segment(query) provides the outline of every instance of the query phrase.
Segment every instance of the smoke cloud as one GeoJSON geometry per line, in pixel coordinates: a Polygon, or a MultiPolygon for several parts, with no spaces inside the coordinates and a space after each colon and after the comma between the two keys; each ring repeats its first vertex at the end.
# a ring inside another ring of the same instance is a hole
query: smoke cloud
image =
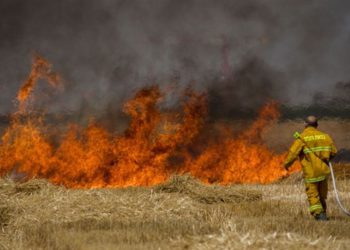
{"type": "Polygon", "coordinates": [[[157,83],[165,86],[176,82],[178,88],[190,85],[202,90],[208,89],[211,113],[220,116],[230,116],[241,110],[252,109],[273,98],[287,105],[311,104],[317,96],[337,94],[334,88],[337,82],[348,82],[350,78],[350,2],[345,0],[312,0],[308,1],[290,0],[283,1],[275,0],[266,1],[254,0],[247,1],[231,0],[101,0],[97,1],[75,0],[48,1],[42,0],[1,0],[0,5],[0,113],[10,113],[16,92],[29,71],[32,52],[37,52],[49,60],[65,80],[65,92],[60,94],[43,89],[36,90],[44,94],[45,106],[52,112],[70,111],[97,112],[104,110],[113,111],[137,89],[144,85],[157,83]]]}

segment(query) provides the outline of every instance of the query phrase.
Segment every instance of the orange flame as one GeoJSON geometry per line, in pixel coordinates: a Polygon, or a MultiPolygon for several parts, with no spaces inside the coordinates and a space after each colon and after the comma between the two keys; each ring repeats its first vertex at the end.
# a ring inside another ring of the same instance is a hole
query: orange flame
{"type": "MultiPolygon", "coordinates": [[[[13,171],[17,173],[23,173],[29,178],[46,178],[52,182],[74,188],[141,186],[155,185],[166,181],[171,175],[189,173],[207,183],[215,182],[220,184],[239,183],[269,183],[290,174],[282,168],[282,162],[285,154],[279,155],[272,153],[262,141],[261,136],[262,131],[276,121],[279,116],[277,103],[271,102],[261,109],[258,119],[246,130],[237,135],[233,135],[229,129],[222,128],[215,137],[205,132],[208,126],[206,122],[207,108],[206,95],[187,89],[183,96],[181,112],[162,112],[159,105],[164,95],[157,86],[142,89],[129,101],[124,105],[124,112],[131,117],[129,128],[123,134],[115,135],[110,133],[105,129],[92,121],[87,128],[82,128],[77,125],[72,125],[62,137],[58,146],[54,146],[50,138],[51,134],[40,118],[36,118],[29,115],[23,119],[13,119],[2,137],[0,148],[0,175],[2,176],[13,171]]],[[[57,74],[52,75],[50,64],[42,58],[37,57],[34,63],[28,79],[20,90],[17,97],[21,104],[19,110],[24,111],[24,104],[29,97],[35,85],[40,78],[46,79],[52,84],[56,86],[58,82],[57,74]]]]}
{"type": "Polygon", "coordinates": [[[19,91],[17,95],[17,99],[19,102],[19,112],[24,112],[26,108],[28,100],[34,88],[38,81],[38,80],[42,79],[47,80],[49,84],[55,87],[59,85],[60,81],[59,75],[51,71],[53,66],[46,60],[38,55],[34,55],[33,59],[32,68],[28,78],[23,84],[19,91]]]}

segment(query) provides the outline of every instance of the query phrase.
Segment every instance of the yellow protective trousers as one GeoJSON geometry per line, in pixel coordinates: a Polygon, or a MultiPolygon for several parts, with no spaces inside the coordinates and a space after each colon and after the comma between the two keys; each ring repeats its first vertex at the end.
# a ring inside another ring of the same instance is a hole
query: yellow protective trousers
{"type": "Polygon", "coordinates": [[[308,196],[309,207],[310,214],[314,216],[318,215],[323,212],[326,212],[327,208],[326,202],[328,190],[328,179],[326,178],[325,180],[317,182],[309,183],[305,183],[307,198],[308,196]]]}

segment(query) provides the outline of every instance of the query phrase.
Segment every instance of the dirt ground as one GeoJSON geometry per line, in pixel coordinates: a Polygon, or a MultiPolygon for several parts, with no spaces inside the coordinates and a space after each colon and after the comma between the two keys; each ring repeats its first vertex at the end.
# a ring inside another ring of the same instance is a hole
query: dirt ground
{"type": "MultiPolygon", "coordinates": [[[[27,183],[17,184],[7,179],[0,180],[0,249],[348,249],[350,244],[350,218],[342,215],[335,203],[333,190],[330,191],[328,203],[330,220],[326,222],[317,222],[308,213],[304,187],[300,175],[295,175],[274,184],[263,185],[206,186],[189,177],[175,177],[167,183],[151,188],[104,189],[92,190],[75,190],[54,186],[42,180],[33,180],[27,183]]],[[[338,171],[340,193],[346,207],[350,208],[350,178],[338,171]]],[[[338,170],[345,166],[337,166],[338,170]]]]}

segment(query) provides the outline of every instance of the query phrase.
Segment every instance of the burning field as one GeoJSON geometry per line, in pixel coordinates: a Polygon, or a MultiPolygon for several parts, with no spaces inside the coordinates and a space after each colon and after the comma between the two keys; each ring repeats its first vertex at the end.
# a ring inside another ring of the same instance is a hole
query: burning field
{"type": "MultiPolygon", "coordinates": [[[[2,134],[0,146],[0,219],[0,249],[222,249],[271,248],[346,249],[350,243],[349,233],[350,225],[349,220],[341,215],[330,191],[329,214],[332,220],[323,224],[312,220],[309,215],[298,163],[288,173],[283,167],[286,145],[275,151],[267,145],[263,135],[273,127],[283,127],[277,123],[280,115],[278,102],[272,101],[261,107],[255,120],[240,126],[236,124],[209,121],[208,116],[207,94],[188,88],[184,89],[178,104],[170,108],[161,105],[169,92],[155,85],[139,89],[131,99],[124,104],[123,111],[129,118],[129,125],[123,132],[111,131],[92,118],[86,127],[79,124],[69,123],[55,127],[45,122],[45,113],[35,110],[35,103],[41,97],[35,94],[36,85],[49,83],[50,87],[64,89],[64,82],[48,61],[35,55],[30,74],[18,92],[16,101],[17,111],[11,115],[9,125],[2,134]]],[[[345,165],[336,165],[342,199],[348,207],[350,203],[349,168],[345,165]]]]}
{"type": "MultiPolygon", "coordinates": [[[[58,74],[53,72],[51,64],[41,57],[35,56],[30,74],[17,94],[18,110],[12,115],[10,124],[3,135],[0,148],[0,174],[3,176],[7,174],[20,175],[27,179],[44,178],[52,183],[72,188],[124,187],[131,186],[151,186],[167,181],[173,174],[189,174],[205,183],[231,184],[236,183],[259,183],[264,184],[273,182],[289,175],[282,166],[285,154],[274,153],[262,141],[262,131],[277,122],[279,115],[278,104],[272,101],[261,108],[257,118],[247,127],[235,134],[229,126],[224,124],[217,125],[207,123],[207,102],[205,93],[199,93],[189,88],[185,89],[179,105],[173,110],[161,110],[160,105],[166,94],[156,85],[140,89],[132,99],[125,103],[124,111],[130,118],[129,127],[121,134],[108,131],[92,120],[86,128],[75,124],[69,124],[59,135],[55,129],[45,125],[44,115],[34,111],[34,103],[39,96],[33,96],[33,91],[39,80],[44,80],[54,87],[59,87],[62,83],[58,74]],[[53,138],[58,138],[54,143],[53,138]]],[[[297,165],[291,172],[298,170],[297,165]]]]}
{"type": "MultiPolygon", "coordinates": [[[[330,135],[339,153],[332,158],[340,199],[347,210],[350,206],[350,1],[240,0],[62,0],[58,1],[36,0],[0,0],[0,250],[51,249],[55,250],[120,249],[350,249],[350,220],[340,210],[338,193],[329,182],[326,218],[323,197],[318,201],[315,185],[303,182],[323,180],[327,169],[323,163],[333,151],[327,137],[317,134],[305,137],[314,145],[303,144],[302,163],[311,162],[310,179],[303,179],[300,162],[296,162],[286,171],[284,164],[296,131],[302,132],[305,127],[304,120],[309,115],[310,126],[316,126],[314,116],[319,118],[319,129],[330,135]]],[[[325,182],[319,193],[325,194],[325,182]]]]}

